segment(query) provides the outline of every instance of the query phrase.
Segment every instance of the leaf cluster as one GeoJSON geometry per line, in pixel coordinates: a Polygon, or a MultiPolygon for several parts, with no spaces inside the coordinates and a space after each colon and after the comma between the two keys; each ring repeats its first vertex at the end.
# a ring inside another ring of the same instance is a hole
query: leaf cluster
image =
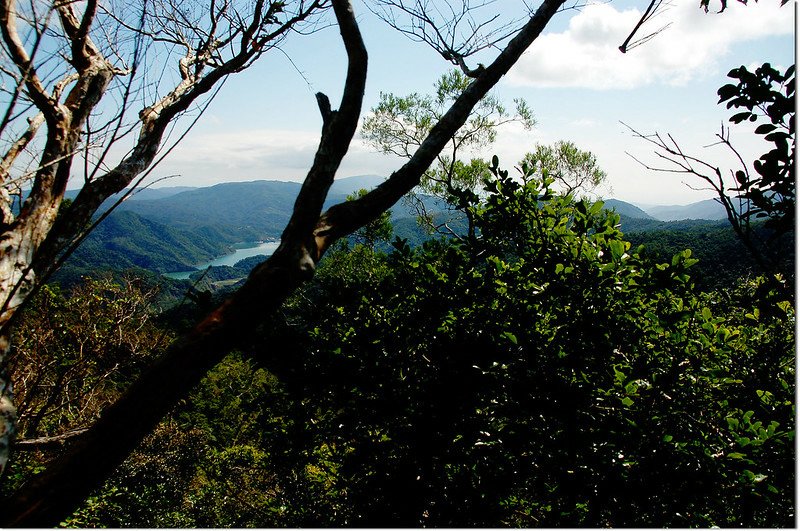
{"type": "Polygon", "coordinates": [[[753,122],[761,121],[754,132],[773,144],[773,148],[753,163],[758,176],[751,177],[744,171],[740,170],[735,173],[740,197],[751,202],[750,215],[758,218],[767,217],[768,226],[780,234],[786,233],[794,227],[795,191],[795,146],[794,142],[795,128],[795,65],[791,66],[782,73],[766,63],[751,72],[744,66],[731,70],[727,77],[737,80],[736,84],[727,84],[718,89],[719,103],[727,102],[726,108],[744,109],[731,116],[730,121],[736,124],[746,121],[753,122]]]}
{"type": "Polygon", "coordinates": [[[299,510],[313,525],[484,526],[510,525],[535,526],[778,525],[792,521],[793,391],[793,309],[765,283],[745,286],[739,293],[695,294],[690,272],[694,259],[689,251],[679,252],[666,263],[649,262],[622,237],[615,214],[604,211],[601,204],[560,197],[534,176],[512,177],[493,160],[483,196],[472,205],[480,237],[473,240],[431,241],[416,249],[397,239],[394,251],[367,275],[332,264],[321,285],[287,305],[288,327],[265,341],[293,353],[280,363],[260,358],[287,386],[288,394],[303,405],[309,449],[325,449],[327,493],[309,506],[307,499],[286,505],[288,513],[299,510]]]}

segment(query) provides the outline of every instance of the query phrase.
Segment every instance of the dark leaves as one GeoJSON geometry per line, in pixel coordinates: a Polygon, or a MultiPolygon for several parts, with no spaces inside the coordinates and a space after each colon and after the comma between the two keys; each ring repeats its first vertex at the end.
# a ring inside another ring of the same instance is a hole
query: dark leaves
{"type": "Polygon", "coordinates": [[[731,116],[730,121],[736,125],[746,121],[755,122],[764,121],[753,130],[758,135],[763,135],[764,140],[773,144],[771,149],[754,162],[753,166],[759,177],[749,180],[741,171],[736,174],[738,198],[749,200],[751,211],[747,216],[754,218],[768,218],[766,225],[777,231],[776,237],[790,229],[794,224],[795,190],[794,157],[795,107],[794,97],[795,87],[795,65],[790,66],[783,74],[766,62],[751,72],[744,66],[731,70],[727,76],[738,81],[737,85],[727,84],[718,89],[719,103],[727,102],[726,108],[746,109],[731,116]]]}

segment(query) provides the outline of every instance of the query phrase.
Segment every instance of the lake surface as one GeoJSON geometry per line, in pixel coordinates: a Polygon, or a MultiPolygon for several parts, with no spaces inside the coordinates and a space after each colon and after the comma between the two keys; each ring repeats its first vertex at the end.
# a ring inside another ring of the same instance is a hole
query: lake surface
{"type": "Polygon", "coordinates": [[[168,273],[163,274],[166,277],[179,280],[188,279],[190,275],[198,270],[202,270],[210,266],[232,266],[242,259],[258,255],[270,255],[279,247],[280,242],[243,242],[232,245],[236,249],[232,253],[222,256],[196,266],[197,270],[168,273]]]}

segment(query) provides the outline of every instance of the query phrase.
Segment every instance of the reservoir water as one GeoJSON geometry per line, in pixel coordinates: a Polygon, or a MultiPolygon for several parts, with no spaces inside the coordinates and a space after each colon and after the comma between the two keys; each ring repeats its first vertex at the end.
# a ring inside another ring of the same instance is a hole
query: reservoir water
{"type": "Polygon", "coordinates": [[[214,259],[196,266],[197,270],[168,273],[163,274],[166,277],[179,280],[188,279],[190,275],[198,270],[203,270],[210,266],[232,266],[242,259],[258,255],[270,255],[279,247],[280,242],[243,242],[232,245],[236,249],[232,253],[214,259]]]}

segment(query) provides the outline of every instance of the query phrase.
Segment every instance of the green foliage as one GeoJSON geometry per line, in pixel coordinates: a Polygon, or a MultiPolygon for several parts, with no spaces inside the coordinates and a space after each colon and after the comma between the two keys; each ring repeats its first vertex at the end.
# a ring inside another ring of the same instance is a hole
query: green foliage
{"type": "MultiPolygon", "coordinates": [[[[646,223],[640,223],[622,218],[622,227],[626,232],[626,236],[634,245],[644,245],[643,255],[653,260],[664,261],[683,249],[692,249],[693,256],[699,260],[693,271],[692,276],[698,287],[704,290],[721,289],[736,285],[740,279],[757,275],[760,269],[741,241],[731,229],[728,221],[712,222],[684,221],[680,222],[660,222],[649,228],[646,223]]],[[[782,237],[773,243],[771,254],[775,256],[776,269],[788,279],[794,278],[795,257],[793,235],[789,234],[782,237]]],[[[771,232],[759,223],[754,226],[754,233],[766,241],[771,232]]]]}
{"type": "Polygon", "coordinates": [[[679,249],[664,261],[653,260],[621,234],[618,216],[599,203],[556,194],[533,166],[518,177],[500,169],[496,158],[487,165],[481,194],[464,194],[459,200],[477,229],[473,238],[428,241],[416,246],[396,238],[388,255],[366,244],[338,245],[322,261],[312,284],[290,300],[245,351],[227,357],[66,524],[73,526],[194,527],[475,526],[561,527],[790,526],[794,523],[795,313],[779,278],[743,281],[734,289],[699,292],[690,273],[698,266],[693,252],[679,249]]]}
{"type": "MultiPolygon", "coordinates": [[[[440,77],[435,86],[434,95],[423,95],[416,93],[403,97],[381,93],[379,103],[364,120],[362,130],[363,137],[382,153],[409,158],[450,106],[472,80],[456,69],[440,77]]],[[[488,95],[475,106],[466,123],[454,136],[447,151],[438,157],[437,163],[430,168],[421,182],[422,192],[445,198],[460,189],[472,189],[479,184],[486,167],[480,160],[473,160],[469,163],[463,162],[464,153],[487,147],[495,141],[498,127],[511,122],[518,122],[528,129],[535,123],[531,110],[523,100],[514,100],[515,109],[511,113],[502,102],[494,96],[488,95]]]]}
{"type": "Polygon", "coordinates": [[[18,407],[24,412],[19,423],[19,435],[25,438],[46,437],[60,434],[67,430],[84,427],[119,394],[133,376],[152,360],[155,353],[169,342],[170,335],[152,325],[152,304],[158,293],[158,288],[137,277],[128,276],[122,279],[104,278],[86,281],[67,296],[56,286],[44,286],[32,304],[27,307],[14,336],[15,348],[9,362],[15,388],[18,407]]]}
{"type": "Polygon", "coordinates": [[[586,194],[590,193],[605,181],[606,173],[600,168],[595,156],[590,152],[580,150],[573,142],[559,141],[552,146],[536,145],[534,151],[526,154],[521,163],[524,172],[536,171],[544,178],[552,178],[555,184],[563,194],[568,195],[581,193],[586,194]]]}
{"type": "Polygon", "coordinates": [[[193,502],[182,497],[190,485],[197,462],[202,459],[205,442],[203,433],[199,430],[181,429],[172,420],[159,425],[156,429],[117,470],[114,475],[69,518],[60,526],[65,527],[139,527],[154,528],[177,527],[192,527],[196,525],[191,510],[193,502]]]}
{"type": "MultiPolygon", "coordinates": [[[[363,132],[365,138],[383,153],[390,153],[405,157],[409,157],[414,147],[419,145],[435,124],[469,84],[472,80],[457,70],[453,70],[441,76],[434,86],[434,95],[423,95],[416,93],[403,97],[382,93],[378,104],[364,121],[363,132]]],[[[515,100],[515,114],[511,115],[503,104],[495,96],[486,96],[475,108],[464,127],[453,139],[453,144],[463,148],[478,147],[492,143],[496,137],[496,127],[509,121],[520,121],[529,128],[534,124],[533,116],[527,104],[521,100],[515,100]]]]}
{"type": "Polygon", "coordinates": [[[327,445],[314,446],[308,432],[309,427],[303,406],[289,399],[284,386],[262,367],[236,353],[226,357],[202,382],[196,391],[136,449],[117,471],[64,525],[71,527],[255,527],[306,526],[318,519],[309,519],[310,507],[336,514],[338,495],[332,485],[328,469],[330,450],[327,445]]]}
{"type": "MultiPolygon", "coordinates": [[[[358,230],[350,236],[350,240],[352,240],[359,244],[372,248],[381,243],[388,241],[391,237],[393,233],[393,226],[391,220],[391,211],[388,210],[381,213],[379,217],[358,230]]],[[[365,196],[369,191],[365,189],[360,189],[357,193],[347,196],[346,200],[351,201],[365,196]]]]}
{"type": "Polygon", "coordinates": [[[719,102],[727,102],[726,108],[746,109],[731,116],[730,121],[734,123],[762,121],[754,132],[773,144],[773,148],[753,163],[758,176],[752,176],[741,170],[735,174],[738,185],[736,189],[740,197],[750,201],[749,216],[757,218],[768,217],[767,226],[780,235],[794,229],[795,199],[795,65],[791,66],[783,73],[773,68],[768,62],[751,72],[744,66],[731,70],[727,77],[737,80],[737,84],[726,84],[718,90],[719,102]]]}
{"type": "Polygon", "coordinates": [[[45,464],[61,453],[65,446],[56,438],[78,435],[80,429],[90,426],[107,406],[115,401],[129,384],[171,340],[172,334],[153,323],[153,304],[158,296],[158,286],[134,275],[118,278],[87,279],[68,294],[56,286],[45,285],[26,308],[14,330],[13,343],[9,364],[19,414],[18,427],[18,447],[7,480],[3,482],[4,494],[11,492],[31,475],[42,471],[45,464]]]}
{"type": "Polygon", "coordinates": [[[793,521],[794,317],[791,303],[768,293],[752,297],[759,287],[751,284],[732,294],[695,295],[689,272],[695,261],[689,251],[679,252],[666,263],[649,262],[621,236],[615,215],[602,210],[602,203],[576,202],[555,194],[531,175],[513,179],[493,162],[484,200],[472,206],[482,238],[464,243],[431,241],[415,249],[397,240],[396,249],[371,275],[331,263],[320,284],[287,307],[289,326],[266,340],[288,350],[290,362],[268,362],[308,417],[308,449],[327,447],[329,493],[341,496],[336,514],[329,512],[329,498],[287,505],[318,525],[413,526],[634,526],[789,525],[793,521]]]}

